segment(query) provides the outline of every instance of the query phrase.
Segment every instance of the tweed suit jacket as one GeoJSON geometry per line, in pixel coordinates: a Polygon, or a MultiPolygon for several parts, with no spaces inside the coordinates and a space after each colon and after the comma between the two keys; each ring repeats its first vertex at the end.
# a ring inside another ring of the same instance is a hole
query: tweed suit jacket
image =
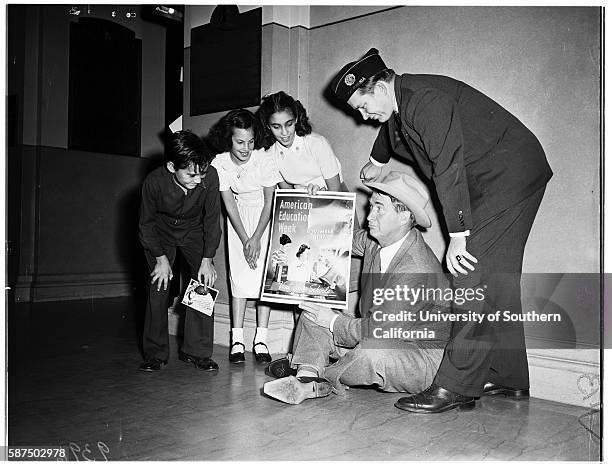
{"type": "Polygon", "coordinates": [[[448,302],[420,300],[413,304],[404,300],[387,300],[379,305],[374,304],[373,297],[374,289],[394,289],[398,286],[412,288],[431,287],[447,288],[448,284],[438,260],[417,229],[412,229],[393,258],[384,275],[374,270],[375,258],[380,245],[369,236],[366,230],[360,229],[354,232],[352,250],[354,255],[363,257],[363,266],[360,283],[360,298],[359,307],[361,318],[351,318],[345,315],[339,315],[334,324],[333,333],[335,344],[345,347],[354,347],[364,339],[371,339],[375,328],[386,328],[401,326],[406,330],[427,328],[435,332],[435,341],[442,346],[448,339],[450,332],[450,323],[425,323],[418,320],[413,322],[374,321],[373,313],[379,309],[387,313],[398,313],[403,310],[417,312],[422,309],[446,309],[448,302]]]}

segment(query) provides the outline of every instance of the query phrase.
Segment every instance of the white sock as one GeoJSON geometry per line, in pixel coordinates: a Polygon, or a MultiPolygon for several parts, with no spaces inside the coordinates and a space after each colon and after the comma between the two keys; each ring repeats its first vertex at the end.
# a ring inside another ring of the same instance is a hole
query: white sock
{"type": "Polygon", "coordinates": [[[254,343],[262,343],[267,344],[267,338],[268,328],[266,327],[257,327],[254,339],[254,343]]]}
{"type": "Polygon", "coordinates": [[[298,369],[296,376],[297,378],[304,377],[318,377],[318,374],[313,367],[305,366],[301,365],[298,369]]]}
{"type": "Polygon", "coordinates": [[[244,338],[243,334],[244,334],[243,328],[232,328],[231,331],[231,342],[232,344],[231,353],[234,353],[243,352],[243,347],[241,346],[233,346],[234,343],[244,343],[244,338]]]}

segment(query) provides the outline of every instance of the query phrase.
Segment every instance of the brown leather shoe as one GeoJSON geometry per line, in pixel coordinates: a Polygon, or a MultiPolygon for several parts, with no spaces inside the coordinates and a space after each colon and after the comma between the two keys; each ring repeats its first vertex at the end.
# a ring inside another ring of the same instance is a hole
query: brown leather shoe
{"type": "Polygon", "coordinates": [[[462,410],[470,410],[475,408],[475,397],[466,396],[447,390],[432,383],[430,387],[420,393],[406,397],[401,398],[394,404],[397,408],[408,411],[418,413],[440,413],[455,408],[462,410]]]}
{"type": "Polygon", "coordinates": [[[270,381],[264,384],[263,391],[269,396],[283,402],[296,405],[307,399],[327,397],[332,391],[332,384],[327,379],[321,378],[307,377],[309,378],[299,379],[294,376],[287,377],[270,381]]]}
{"type": "Polygon", "coordinates": [[[492,396],[499,395],[507,397],[512,399],[519,400],[528,399],[530,395],[529,389],[522,389],[512,388],[500,385],[493,383],[489,382],[484,385],[482,396],[492,396]]]}

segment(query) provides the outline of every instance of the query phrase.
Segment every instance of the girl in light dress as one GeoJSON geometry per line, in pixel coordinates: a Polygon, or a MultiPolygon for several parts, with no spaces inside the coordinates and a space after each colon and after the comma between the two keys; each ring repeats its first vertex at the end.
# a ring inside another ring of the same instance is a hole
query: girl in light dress
{"type": "MultiPolygon", "coordinates": [[[[266,252],[270,231],[270,224],[273,196],[277,183],[282,180],[271,154],[261,149],[261,132],[259,122],[250,111],[242,109],[229,112],[209,131],[209,139],[216,147],[224,152],[216,156],[212,163],[219,175],[221,196],[224,202],[228,215],[227,230],[232,313],[231,345],[229,359],[233,363],[245,362],[245,351],[243,327],[247,298],[259,299],[263,277],[266,252]]],[[[253,345],[253,351],[257,362],[266,363],[271,361],[266,341],[270,307],[259,301],[257,301],[257,327],[253,345]]]]}
{"type": "Polygon", "coordinates": [[[257,114],[264,130],[264,146],[273,156],[284,180],[278,185],[282,188],[305,188],[310,184],[332,191],[348,191],[343,182],[340,163],[327,140],[322,136],[313,132],[306,111],[300,101],[281,91],[264,97],[257,114]]]}

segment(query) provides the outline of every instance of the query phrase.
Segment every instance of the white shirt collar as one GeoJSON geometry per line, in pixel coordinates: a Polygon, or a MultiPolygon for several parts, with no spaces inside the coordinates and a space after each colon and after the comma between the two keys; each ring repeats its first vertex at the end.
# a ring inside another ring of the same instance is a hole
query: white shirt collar
{"type": "Polygon", "coordinates": [[[290,152],[296,152],[303,148],[303,141],[304,137],[299,136],[296,132],[292,145],[288,148],[287,148],[278,142],[278,141],[275,143],[278,151],[281,152],[285,151],[290,152]]]}
{"type": "Polygon", "coordinates": [[[188,190],[180,184],[177,181],[173,173],[172,178],[173,182],[183,191],[185,195],[187,194],[188,190]]]}
{"type": "Polygon", "coordinates": [[[381,248],[380,252],[381,268],[381,273],[385,273],[393,258],[400,248],[403,243],[406,239],[410,233],[410,230],[407,234],[397,241],[390,245],[381,248]]]}
{"type": "Polygon", "coordinates": [[[399,108],[397,98],[395,91],[395,80],[398,78],[395,75],[389,84],[390,91],[391,93],[394,111],[394,112],[399,113],[399,108]]]}

